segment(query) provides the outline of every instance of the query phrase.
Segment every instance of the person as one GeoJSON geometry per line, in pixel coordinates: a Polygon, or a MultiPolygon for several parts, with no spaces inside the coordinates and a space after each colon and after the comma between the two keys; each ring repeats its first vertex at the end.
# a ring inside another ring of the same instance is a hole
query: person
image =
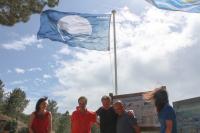
{"type": "Polygon", "coordinates": [[[100,133],[116,133],[117,116],[116,112],[115,112],[113,107],[111,105],[111,97],[109,96],[103,96],[101,99],[102,105],[103,106],[99,108],[96,112],[97,116],[98,115],[100,119],[100,133]]]}
{"type": "Polygon", "coordinates": [[[73,112],[71,118],[71,133],[91,133],[91,129],[92,125],[96,123],[96,113],[94,112],[88,111],[86,107],[87,103],[87,98],[83,96],[81,96],[78,100],[78,102],[79,106],[77,106],[76,111],[73,112]]]}
{"type": "Polygon", "coordinates": [[[36,104],[35,111],[31,114],[28,128],[29,128],[29,133],[51,133],[52,129],[52,117],[51,112],[47,111],[47,105],[48,107],[47,99],[48,99],[47,97],[43,97],[38,100],[36,104]]]}
{"type": "Polygon", "coordinates": [[[115,111],[118,115],[116,128],[116,132],[119,133],[125,133],[123,132],[130,133],[140,133],[140,128],[137,123],[137,119],[133,116],[131,116],[128,114],[129,113],[125,111],[124,104],[123,105],[122,101],[118,101],[114,103],[114,109],[115,111]]]}
{"type": "Polygon", "coordinates": [[[148,101],[152,101],[153,100],[155,104],[157,110],[158,116],[159,121],[161,126],[160,129],[160,133],[177,133],[176,116],[174,109],[169,105],[168,94],[166,90],[166,86],[162,86],[159,88],[155,89],[155,90],[144,94],[144,100],[148,101]]]}

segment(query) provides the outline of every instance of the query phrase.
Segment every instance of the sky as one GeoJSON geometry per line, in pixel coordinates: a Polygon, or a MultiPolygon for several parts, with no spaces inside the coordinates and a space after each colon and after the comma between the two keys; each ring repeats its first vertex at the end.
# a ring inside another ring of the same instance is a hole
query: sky
{"type": "MultiPolygon", "coordinates": [[[[124,94],[141,92],[151,90],[162,85],[166,85],[169,95],[170,103],[179,100],[200,96],[200,91],[199,87],[200,79],[200,63],[197,58],[200,58],[200,18],[199,14],[180,12],[168,11],[157,9],[145,1],[123,0],[87,0],[83,1],[73,0],[60,0],[59,5],[52,9],[65,12],[94,13],[109,13],[114,9],[117,11],[116,18],[117,55],[118,67],[118,82],[119,94],[124,94]]],[[[88,97],[88,109],[95,111],[101,106],[100,100],[102,95],[107,95],[114,92],[114,74],[113,51],[113,39],[111,34],[111,51],[98,51],[79,48],[69,47],[65,44],[59,42],[51,41],[47,39],[37,40],[37,34],[40,24],[40,14],[33,14],[27,23],[18,23],[11,27],[0,25],[0,58],[1,62],[0,69],[0,78],[6,86],[4,91],[9,92],[16,88],[20,88],[25,91],[30,102],[23,113],[29,114],[34,111],[36,102],[40,97],[45,96],[57,101],[59,109],[58,111],[62,113],[67,110],[71,112],[76,108],[78,97],[82,95],[88,97]]]]}

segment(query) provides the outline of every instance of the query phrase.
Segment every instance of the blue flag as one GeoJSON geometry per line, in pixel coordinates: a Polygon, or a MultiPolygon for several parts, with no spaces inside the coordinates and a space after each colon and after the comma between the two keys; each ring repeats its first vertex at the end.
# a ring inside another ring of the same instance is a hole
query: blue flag
{"type": "Polygon", "coordinates": [[[51,10],[47,10],[42,12],[40,20],[40,28],[37,35],[38,39],[43,38],[49,38],[50,40],[62,42],[68,44],[69,46],[76,47],[80,47],[85,48],[91,50],[95,50],[104,51],[109,50],[110,46],[109,45],[109,39],[110,21],[111,15],[109,14],[94,14],[96,15],[91,14],[71,13],[62,12],[51,10]]]}
{"type": "Polygon", "coordinates": [[[177,11],[181,11],[193,13],[200,13],[200,0],[145,0],[149,2],[158,8],[163,9],[177,11]]]}

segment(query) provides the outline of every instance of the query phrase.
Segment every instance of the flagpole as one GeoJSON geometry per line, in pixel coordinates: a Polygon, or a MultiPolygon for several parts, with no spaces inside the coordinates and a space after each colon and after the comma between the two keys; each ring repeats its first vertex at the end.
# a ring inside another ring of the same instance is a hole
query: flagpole
{"type": "Polygon", "coordinates": [[[114,61],[115,75],[115,95],[119,94],[118,93],[118,86],[117,71],[117,58],[116,43],[116,31],[115,22],[115,18],[116,10],[112,10],[113,22],[113,33],[114,47],[114,61]]]}

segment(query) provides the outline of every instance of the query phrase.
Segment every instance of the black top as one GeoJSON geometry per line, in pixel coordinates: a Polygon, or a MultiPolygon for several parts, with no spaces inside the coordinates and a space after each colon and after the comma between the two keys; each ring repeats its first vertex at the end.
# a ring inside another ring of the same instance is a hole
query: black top
{"type": "Polygon", "coordinates": [[[102,107],[100,107],[96,112],[97,114],[100,118],[100,132],[103,133],[116,133],[117,115],[114,110],[113,107],[111,107],[107,110],[102,107]]]}

